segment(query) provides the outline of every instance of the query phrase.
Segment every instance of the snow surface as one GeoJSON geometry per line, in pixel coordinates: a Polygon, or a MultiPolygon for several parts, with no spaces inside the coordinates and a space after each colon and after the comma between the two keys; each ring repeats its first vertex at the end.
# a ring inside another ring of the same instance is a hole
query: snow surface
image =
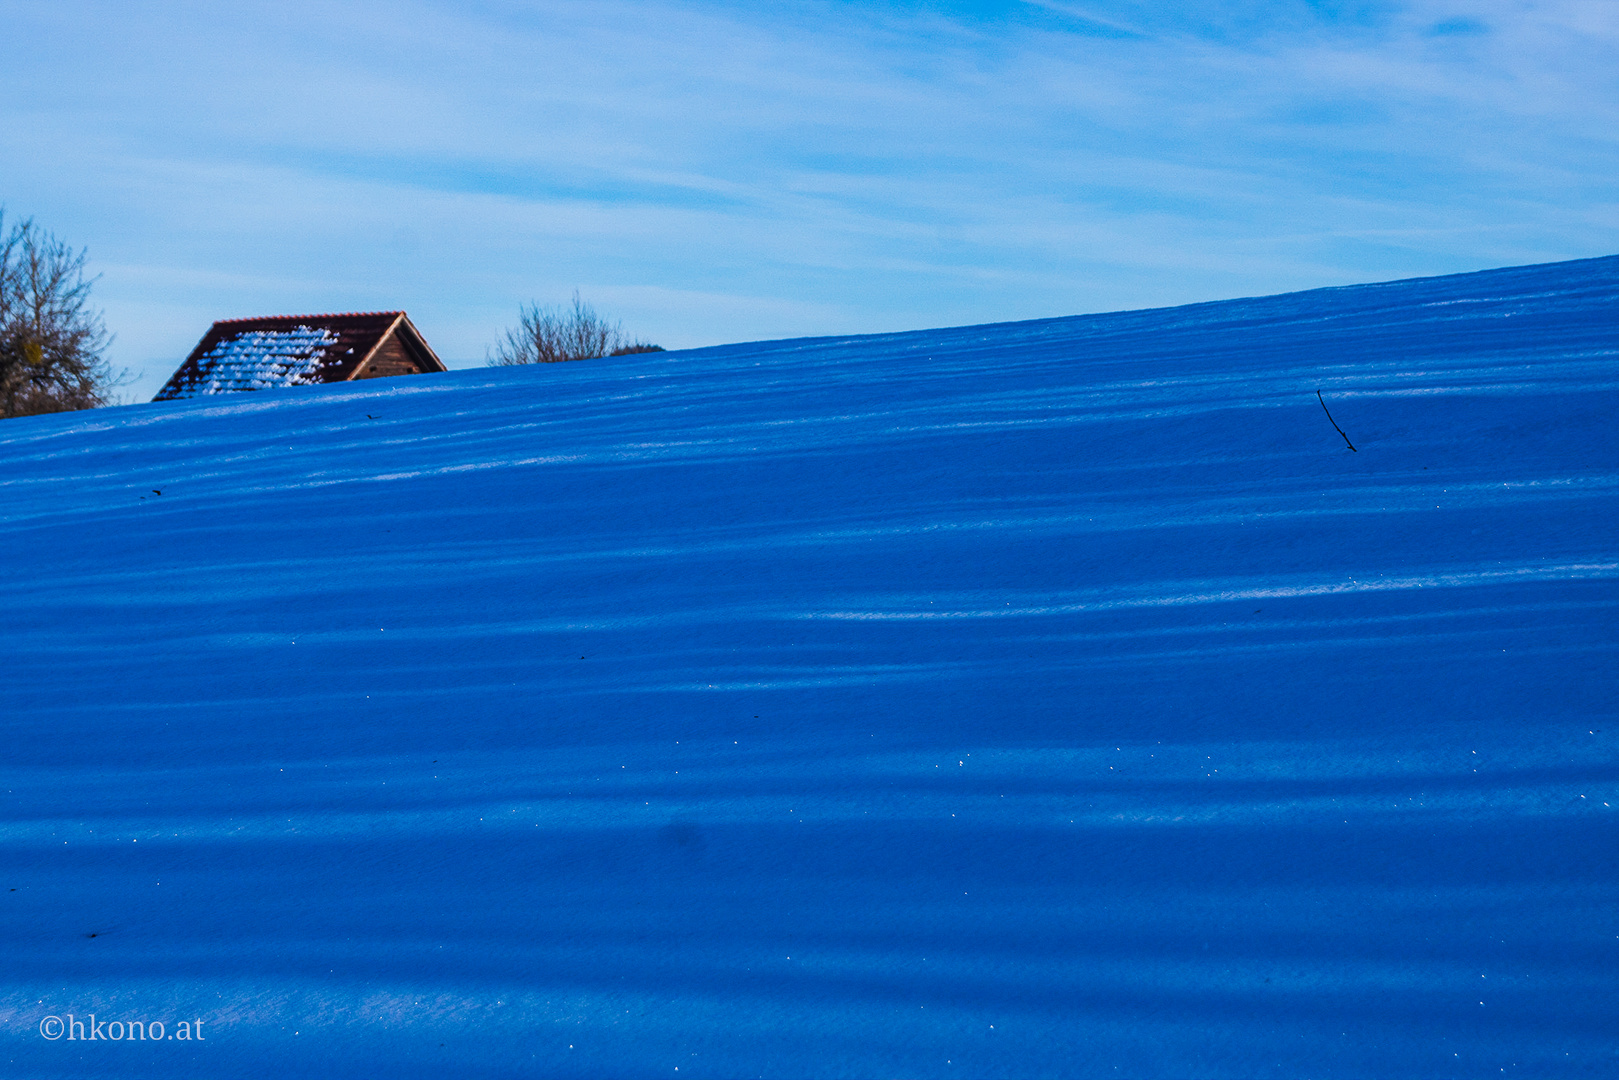
{"type": "Polygon", "coordinates": [[[1619,1076],[1619,741],[1615,737],[1619,476],[1619,257],[1165,310],[845,339],[802,340],[295,389],[8,421],[0,426],[0,646],[6,659],[0,793],[0,1075],[36,1077],[1619,1076]],[[204,1019],[203,1042],[46,1041],[41,1020],[93,1013],[100,1021],[204,1019]],[[1316,401],[1317,388],[1359,451],[1350,453],[1316,401]]]}
{"type": "Polygon", "coordinates": [[[318,383],[320,368],[328,348],[338,342],[339,336],[328,329],[301,326],[285,331],[248,331],[223,340],[199,359],[194,372],[185,372],[187,376],[175,395],[181,398],[231,392],[261,390],[318,383]]]}

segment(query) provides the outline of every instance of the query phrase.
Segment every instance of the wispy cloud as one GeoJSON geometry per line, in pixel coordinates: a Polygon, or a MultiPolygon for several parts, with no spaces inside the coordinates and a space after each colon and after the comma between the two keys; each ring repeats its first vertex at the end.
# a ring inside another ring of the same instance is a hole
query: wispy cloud
{"type": "Polygon", "coordinates": [[[1110,0],[961,3],[439,3],[54,5],[0,2],[0,20],[30,46],[0,73],[0,200],[92,249],[122,358],[158,382],[213,318],[291,309],[406,306],[445,355],[474,362],[524,300],[557,300],[576,286],[614,307],[634,331],[675,346],[793,334],[879,330],[1101,310],[1611,252],[1618,249],[1619,8],[1579,0],[1315,4],[1285,0],[1181,6],[1110,0]]]}

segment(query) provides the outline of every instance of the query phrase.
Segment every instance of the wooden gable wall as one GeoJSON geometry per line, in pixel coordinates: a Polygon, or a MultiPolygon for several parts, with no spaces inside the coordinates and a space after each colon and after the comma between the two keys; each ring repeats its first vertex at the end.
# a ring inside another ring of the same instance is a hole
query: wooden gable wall
{"type": "Polygon", "coordinates": [[[367,359],[359,366],[351,377],[355,380],[422,373],[423,368],[404,346],[396,329],[388,334],[367,359]]]}

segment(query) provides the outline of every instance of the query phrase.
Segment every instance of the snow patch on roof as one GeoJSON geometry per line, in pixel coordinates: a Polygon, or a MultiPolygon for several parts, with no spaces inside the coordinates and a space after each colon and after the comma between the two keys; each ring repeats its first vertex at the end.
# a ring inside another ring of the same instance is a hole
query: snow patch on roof
{"type": "Polygon", "coordinates": [[[195,368],[176,389],[174,396],[183,397],[320,383],[319,371],[328,348],[338,342],[338,335],[329,329],[299,326],[289,330],[248,331],[222,341],[198,360],[195,368]]]}

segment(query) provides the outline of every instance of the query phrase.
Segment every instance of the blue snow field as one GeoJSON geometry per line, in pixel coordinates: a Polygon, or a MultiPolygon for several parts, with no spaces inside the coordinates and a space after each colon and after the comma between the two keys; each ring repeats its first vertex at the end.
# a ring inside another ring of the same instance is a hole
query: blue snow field
{"type": "Polygon", "coordinates": [[[867,337],[770,342],[572,364],[468,371],[5,421],[1,426],[0,1075],[22,1077],[1379,1077],[1619,1076],[1619,742],[1615,711],[1619,610],[1619,257],[1166,309],[867,337]]]}

